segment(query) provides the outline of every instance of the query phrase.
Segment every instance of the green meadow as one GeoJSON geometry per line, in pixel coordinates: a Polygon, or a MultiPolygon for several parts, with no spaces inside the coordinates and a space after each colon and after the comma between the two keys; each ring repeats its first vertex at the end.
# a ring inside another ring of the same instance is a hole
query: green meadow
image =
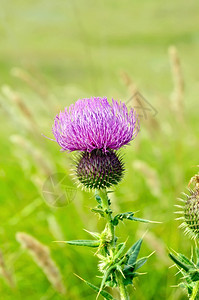
{"type": "MultiPolygon", "coordinates": [[[[97,294],[74,274],[96,285],[100,286],[100,274],[97,269],[97,258],[94,250],[53,242],[75,239],[90,239],[89,234],[84,229],[91,231],[101,231],[104,227],[104,220],[97,217],[90,209],[96,206],[93,194],[77,188],[72,175],[73,161],[73,154],[60,151],[60,147],[53,141],[52,126],[55,115],[80,98],[95,96],[105,96],[127,102],[129,107],[136,106],[140,117],[140,132],[134,141],[120,152],[124,155],[126,170],[124,179],[114,190],[111,196],[114,212],[134,211],[138,217],[160,222],[152,224],[147,224],[129,221],[121,222],[117,235],[122,242],[126,240],[129,247],[143,235],[144,239],[140,256],[147,256],[155,252],[141,269],[142,275],[135,279],[133,288],[129,288],[131,299],[148,300],[187,300],[186,291],[176,287],[182,277],[168,256],[168,251],[172,249],[190,256],[194,242],[185,236],[175,213],[180,209],[175,207],[182,192],[188,193],[187,187],[190,180],[198,171],[199,160],[198,153],[199,143],[198,106],[199,84],[198,55],[199,51],[199,2],[192,0],[161,1],[155,0],[125,1],[94,1],[88,0],[72,1],[49,1],[1,0],[0,21],[0,134],[1,142],[0,157],[0,300],[49,300],[78,299],[93,300],[97,294]],[[27,233],[49,248],[52,258],[61,274],[50,282],[45,273],[45,267],[40,268],[31,255],[30,251],[22,247],[16,237],[19,232],[27,233]],[[45,184],[49,176],[59,173],[65,174],[64,184],[67,190],[67,200],[58,205],[51,203],[51,198],[43,193],[45,184]]],[[[116,290],[114,297],[119,298],[116,290]]]]}

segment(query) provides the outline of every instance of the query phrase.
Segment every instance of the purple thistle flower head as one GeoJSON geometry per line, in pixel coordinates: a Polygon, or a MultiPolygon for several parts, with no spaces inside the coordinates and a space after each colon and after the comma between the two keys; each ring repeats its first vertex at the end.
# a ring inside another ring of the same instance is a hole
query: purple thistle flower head
{"type": "Polygon", "coordinates": [[[79,99],[75,104],[70,106],[69,109],[65,108],[65,111],[59,113],[55,118],[54,125],[52,130],[57,142],[61,147],[63,151],[83,151],[90,152],[96,149],[100,149],[105,153],[108,149],[117,150],[128,143],[135,138],[139,130],[139,123],[136,115],[133,109],[128,110],[125,103],[119,102],[113,99],[111,105],[106,98],[94,97],[93,98],[79,99]]]}
{"type": "Polygon", "coordinates": [[[121,181],[125,170],[122,158],[117,152],[118,149],[127,144],[136,137],[139,130],[139,123],[136,115],[133,109],[128,110],[124,103],[116,101],[113,98],[111,105],[106,98],[94,97],[93,98],[79,99],[75,104],[70,106],[69,109],[65,108],[65,111],[56,116],[53,128],[53,133],[57,142],[61,147],[63,151],[81,151],[77,159],[75,169],[76,177],[82,186],[91,189],[105,189],[117,184],[121,181]]]}

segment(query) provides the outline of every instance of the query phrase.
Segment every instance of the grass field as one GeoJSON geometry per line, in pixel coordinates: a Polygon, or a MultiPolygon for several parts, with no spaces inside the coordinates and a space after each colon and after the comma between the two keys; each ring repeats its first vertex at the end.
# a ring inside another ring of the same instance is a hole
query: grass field
{"type": "Polygon", "coordinates": [[[0,114],[1,118],[0,129],[1,144],[0,163],[0,192],[1,198],[0,217],[1,221],[0,234],[0,249],[5,263],[4,267],[0,254],[0,298],[6,300],[27,300],[95,299],[95,293],[75,276],[75,273],[99,286],[100,280],[97,276],[97,258],[93,256],[93,251],[55,243],[52,241],[85,238],[89,238],[87,233],[83,230],[98,231],[103,229],[104,223],[89,210],[96,205],[92,194],[76,190],[71,175],[72,155],[60,152],[58,145],[42,136],[53,138],[51,131],[54,116],[62,109],[80,98],[94,96],[105,96],[127,102],[137,89],[148,102],[142,101],[150,110],[140,118],[141,130],[136,139],[123,151],[127,171],[123,182],[116,188],[112,198],[115,211],[137,211],[137,217],[163,222],[159,224],[124,223],[120,225],[118,236],[123,241],[127,239],[129,246],[145,233],[141,255],[149,255],[152,251],[156,251],[141,270],[147,273],[135,281],[135,288],[131,290],[131,299],[147,300],[172,299],[181,300],[187,298],[183,290],[173,287],[180,281],[180,275],[175,276],[177,268],[169,268],[172,264],[167,254],[169,248],[189,255],[193,244],[178,227],[180,222],[175,221],[176,199],[186,188],[190,179],[198,170],[198,138],[199,132],[198,117],[199,72],[197,67],[199,48],[199,1],[161,1],[155,0],[129,1],[93,1],[89,0],[73,1],[49,1],[1,0],[0,25],[0,114]],[[22,249],[16,238],[16,232],[25,232],[33,236],[50,249],[52,257],[60,270],[66,294],[58,293],[26,250],[22,249]],[[42,193],[43,186],[48,176],[58,172],[65,173],[68,186],[74,189],[74,200],[66,206],[58,208],[47,205],[42,193]],[[177,48],[181,65],[181,71],[174,75],[176,69],[175,58],[172,67],[168,49],[173,45],[177,48]],[[180,88],[173,78],[182,76],[186,89],[180,88]],[[158,112],[154,117],[153,108],[158,112]]]}

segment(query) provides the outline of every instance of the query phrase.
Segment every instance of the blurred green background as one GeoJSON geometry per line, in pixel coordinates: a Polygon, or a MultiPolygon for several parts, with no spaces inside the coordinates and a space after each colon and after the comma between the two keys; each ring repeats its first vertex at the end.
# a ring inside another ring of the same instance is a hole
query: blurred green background
{"type": "Polygon", "coordinates": [[[137,90],[147,101],[141,97],[142,104],[148,108],[146,115],[139,111],[141,127],[138,137],[123,151],[127,171],[123,182],[116,188],[112,198],[115,212],[138,211],[136,216],[162,222],[161,224],[146,225],[128,222],[121,224],[117,233],[122,241],[128,239],[129,246],[145,233],[141,256],[156,251],[142,269],[146,274],[135,280],[135,288],[130,289],[132,299],[146,300],[165,299],[187,299],[184,291],[173,286],[179,283],[180,277],[175,267],[169,268],[172,264],[167,255],[168,247],[189,255],[192,243],[178,227],[180,223],[176,220],[174,204],[178,204],[176,199],[186,188],[191,177],[198,172],[198,105],[199,83],[198,57],[199,49],[199,1],[161,1],[155,0],[129,1],[102,1],[97,0],[63,1],[1,0],[0,21],[0,115],[1,119],[0,128],[1,145],[0,162],[0,193],[1,197],[0,218],[1,222],[0,233],[0,271],[0,298],[5,300],[16,299],[42,300],[55,299],[95,299],[96,294],[73,274],[75,273],[97,285],[100,283],[97,270],[97,259],[90,249],[75,248],[51,242],[57,240],[89,238],[88,234],[83,230],[98,231],[103,229],[103,220],[98,220],[90,210],[95,204],[92,194],[76,190],[71,175],[72,155],[60,152],[57,144],[44,138],[41,134],[53,139],[51,131],[54,116],[62,109],[80,98],[94,96],[105,96],[127,102],[137,90]],[[17,232],[27,232],[49,247],[53,258],[61,272],[66,291],[63,295],[55,290],[27,251],[22,249],[15,236],[17,232]],[[42,194],[43,186],[48,176],[57,172],[66,173],[67,185],[73,189],[74,200],[60,208],[49,206],[42,194]],[[158,111],[154,117],[153,109],[158,111]]]}

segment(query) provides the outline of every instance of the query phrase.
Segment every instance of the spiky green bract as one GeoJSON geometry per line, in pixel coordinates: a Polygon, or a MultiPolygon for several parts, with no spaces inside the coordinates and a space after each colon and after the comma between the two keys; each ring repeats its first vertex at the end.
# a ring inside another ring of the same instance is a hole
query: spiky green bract
{"type": "Polygon", "coordinates": [[[98,296],[101,295],[106,299],[113,299],[113,297],[105,291],[106,287],[118,287],[120,291],[121,300],[129,300],[127,285],[133,285],[134,278],[142,274],[137,271],[146,263],[150,255],[146,257],[138,258],[142,243],[142,239],[140,239],[136,242],[128,249],[126,249],[126,242],[118,242],[118,239],[115,234],[115,229],[119,222],[127,220],[145,222],[149,222],[149,221],[134,217],[134,212],[126,212],[113,216],[113,212],[110,207],[111,201],[109,197],[109,193],[105,190],[101,189],[102,190],[96,190],[95,198],[97,202],[97,207],[91,210],[107,221],[106,225],[102,233],[86,231],[88,233],[95,239],[91,240],[80,240],[66,241],[65,243],[76,246],[95,247],[97,248],[96,255],[99,259],[98,267],[101,274],[101,283],[99,287],[97,287],[87,281],[83,280],[85,283],[95,290],[98,296]]]}
{"type": "Polygon", "coordinates": [[[104,299],[111,300],[117,300],[111,296],[108,292],[104,291],[100,291],[100,288],[99,288],[87,281],[80,277],[81,276],[75,275],[87,284],[87,285],[97,292],[101,294],[104,298],[104,299]]]}
{"type": "Polygon", "coordinates": [[[190,195],[187,195],[187,198],[185,204],[183,208],[184,212],[184,216],[180,218],[183,221],[180,227],[185,229],[184,230],[185,234],[188,234],[190,238],[199,238],[199,190],[197,189],[194,191],[190,190],[190,195]]]}
{"type": "Polygon", "coordinates": [[[111,255],[104,256],[100,254],[97,256],[101,259],[99,266],[100,271],[104,274],[101,285],[101,290],[105,286],[115,287],[119,285],[118,278],[118,273],[123,275],[122,276],[123,285],[126,286],[133,283],[134,278],[141,274],[136,271],[140,268],[146,263],[148,257],[144,257],[140,259],[137,259],[139,254],[142,242],[142,239],[140,239],[125,253],[123,253],[126,245],[126,243],[121,243],[117,245],[111,255]]]}
{"type": "Polygon", "coordinates": [[[189,299],[194,300],[199,299],[199,249],[196,245],[195,252],[195,260],[192,256],[191,260],[184,255],[180,253],[176,253],[176,255],[174,255],[171,251],[169,254],[170,257],[174,262],[180,271],[183,276],[182,281],[179,285],[180,286],[186,289],[189,296],[189,299]]]}
{"type": "Polygon", "coordinates": [[[90,152],[82,152],[77,159],[76,166],[76,176],[79,181],[83,187],[91,189],[99,189],[97,190],[109,188],[110,186],[118,184],[121,180],[123,176],[124,172],[124,164],[120,155],[115,151],[109,149],[105,152],[99,149],[96,149],[90,152]]]}
{"type": "Polygon", "coordinates": [[[90,240],[73,240],[71,241],[56,241],[58,242],[65,243],[71,245],[79,246],[94,247],[99,247],[100,243],[100,241],[90,240]]]}

